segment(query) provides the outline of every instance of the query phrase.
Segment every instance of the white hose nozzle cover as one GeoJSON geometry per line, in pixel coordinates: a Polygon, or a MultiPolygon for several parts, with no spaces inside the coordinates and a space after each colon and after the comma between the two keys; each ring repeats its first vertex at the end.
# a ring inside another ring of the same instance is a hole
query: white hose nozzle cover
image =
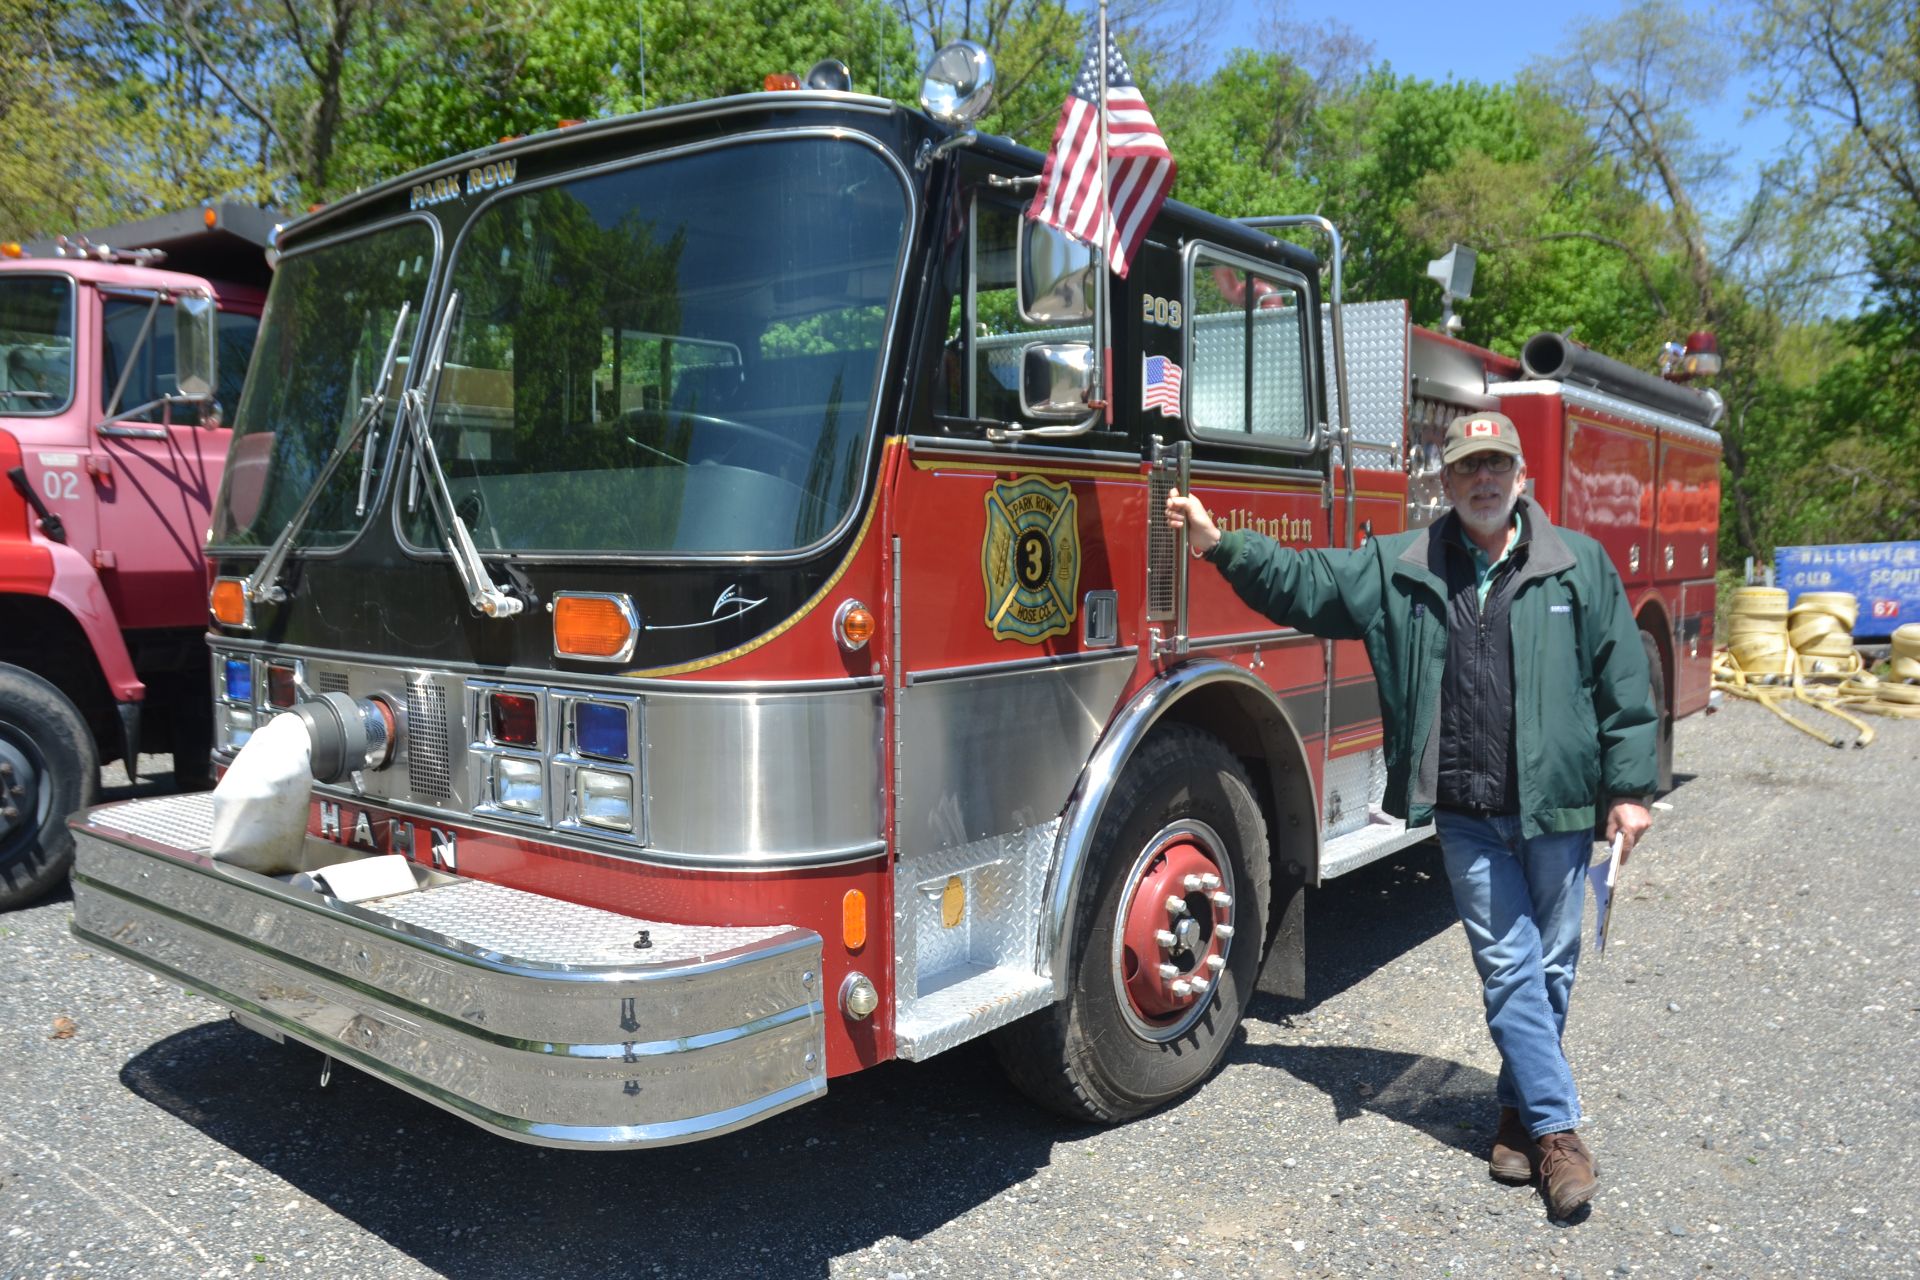
{"type": "Polygon", "coordinates": [[[308,730],[299,716],[281,714],[253,733],[212,793],[211,856],[216,860],[268,875],[301,871],[311,798],[311,747],[308,730]]]}

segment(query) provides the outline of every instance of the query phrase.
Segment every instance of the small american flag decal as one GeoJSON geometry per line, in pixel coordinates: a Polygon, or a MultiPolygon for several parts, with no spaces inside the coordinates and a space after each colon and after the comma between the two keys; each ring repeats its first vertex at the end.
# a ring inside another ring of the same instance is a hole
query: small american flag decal
{"type": "Polygon", "coordinates": [[[1181,397],[1182,368],[1168,357],[1154,355],[1143,357],[1142,406],[1143,411],[1157,408],[1163,416],[1180,417],[1181,397]]]}

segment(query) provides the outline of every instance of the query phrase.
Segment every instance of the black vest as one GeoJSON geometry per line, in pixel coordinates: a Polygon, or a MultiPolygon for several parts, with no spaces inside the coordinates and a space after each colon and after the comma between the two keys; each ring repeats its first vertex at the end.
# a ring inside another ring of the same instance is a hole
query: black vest
{"type": "Polygon", "coordinates": [[[1517,814],[1519,794],[1514,743],[1514,700],[1510,610],[1531,537],[1523,519],[1520,536],[1508,557],[1495,570],[1485,605],[1479,604],[1472,553],[1459,540],[1457,515],[1444,537],[1448,593],[1448,637],[1439,708],[1438,764],[1435,798],[1438,807],[1490,814],[1517,814]]]}

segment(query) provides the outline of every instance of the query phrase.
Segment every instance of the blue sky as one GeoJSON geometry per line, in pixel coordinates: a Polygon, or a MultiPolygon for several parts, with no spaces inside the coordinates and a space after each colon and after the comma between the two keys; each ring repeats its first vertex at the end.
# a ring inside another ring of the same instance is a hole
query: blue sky
{"type": "MultiPolygon", "coordinates": [[[[1396,72],[1439,81],[1450,78],[1494,82],[1510,80],[1538,56],[1560,54],[1575,24],[1620,13],[1622,4],[1577,1],[1548,5],[1535,0],[1458,0],[1444,5],[1433,0],[1352,0],[1343,4],[1320,0],[1292,0],[1291,17],[1300,23],[1342,22],[1374,45],[1374,57],[1390,63],[1396,72]]],[[[1731,81],[1721,102],[1703,112],[1696,122],[1703,138],[1723,138],[1737,149],[1730,164],[1736,178],[1713,204],[1727,214],[1753,189],[1755,173],[1786,139],[1787,129],[1779,119],[1744,120],[1750,81],[1742,75],[1731,81]]],[[[1270,6],[1257,0],[1234,0],[1226,6],[1213,44],[1217,56],[1236,46],[1255,47],[1270,6]]]]}

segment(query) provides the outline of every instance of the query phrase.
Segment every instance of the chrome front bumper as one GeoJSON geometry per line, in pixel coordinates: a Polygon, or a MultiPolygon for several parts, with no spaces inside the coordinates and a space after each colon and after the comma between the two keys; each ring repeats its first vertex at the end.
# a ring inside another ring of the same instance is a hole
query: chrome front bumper
{"type": "MultiPolygon", "coordinates": [[[[76,837],[74,932],[81,940],[227,1005],[249,1025],[297,1039],[502,1135],[541,1145],[589,1148],[641,1147],[693,1140],[740,1128],[824,1093],[826,1086],[820,937],[794,927],[714,928],[656,923],[416,867],[417,890],[353,905],[209,858],[210,794],[131,801],[99,807],[70,821],[76,837]]],[[[340,846],[309,839],[313,866],[341,860],[340,846]]]]}

